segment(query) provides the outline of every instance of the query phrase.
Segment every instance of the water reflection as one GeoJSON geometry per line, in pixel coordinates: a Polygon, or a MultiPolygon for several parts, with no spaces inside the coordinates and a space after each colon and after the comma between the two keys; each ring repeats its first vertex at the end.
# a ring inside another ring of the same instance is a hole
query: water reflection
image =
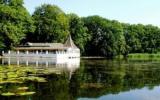
{"type": "MultiPolygon", "coordinates": [[[[72,72],[72,77],[69,77],[71,76],[65,73],[60,75],[54,75],[56,74],[44,76],[48,79],[48,83],[26,83],[28,86],[32,88],[32,90],[36,91],[36,94],[25,97],[26,96],[16,97],[8,97],[9,100],[64,100],[94,100],[92,99],[101,100],[111,100],[109,99],[118,100],[145,100],[149,99],[143,96],[148,96],[150,100],[155,100],[156,97],[159,97],[160,89],[159,84],[160,86],[160,62],[158,61],[145,61],[117,60],[81,60],[80,66],[73,74],[72,72]]],[[[50,63],[49,61],[46,67],[50,67],[50,63]]],[[[5,97],[0,97],[3,99],[5,100],[5,97]]],[[[28,61],[28,64],[30,64],[30,61],[28,61]]],[[[39,62],[38,65],[42,65],[39,62]]],[[[3,63],[9,63],[7,62],[3,61],[5,62],[3,63]]],[[[73,67],[68,67],[68,69],[73,67]]],[[[10,63],[11,65],[11,61],[10,59],[10,63]]],[[[36,63],[33,64],[36,65],[36,63]]],[[[46,63],[43,64],[46,65],[46,63]]],[[[20,60],[19,63],[20,65],[20,60]]]]}
{"type": "Polygon", "coordinates": [[[63,59],[47,58],[34,58],[22,57],[18,58],[10,57],[12,58],[8,57],[7,58],[3,58],[1,59],[2,63],[2,65],[19,65],[17,66],[21,65],[30,66],[40,68],[55,68],[62,69],[66,69],[70,71],[73,71],[77,69],[78,67],[79,69],[80,63],[80,58],[68,59],[63,59]]]}
{"type": "MultiPolygon", "coordinates": [[[[160,62],[158,61],[105,61],[107,60],[100,61],[94,60],[96,61],[92,61],[92,63],[85,63],[89,61],[84,61],[84,68],[81,73],[84,73],[82,78],[81,76],[80,87],[80,100],[91,98],[93,99],[96,98],[104,100],[111,100],[107,97],[111,96],[113,100],[121,100],[128,99],[127,96],[129,97],[129,100],[146,100],[146,98],[144,99],[139,99],[142,97],[137,98],[139,95],[138,95],[144,87],[148,88],[141,95],[145,95],[145,93],[149,93],[151,90],[150,94],[146,94],[151,96],[150,97],[158,96],[160,92],[159,93],[155,92],[154,86],[159,86],[160,82],[160,66],[159,68],[160,62]],[[124,92],[125,92],[129,95],[125,96],[127,98],[120,99],[124,92]],[[135,99],[136,96],[137,99],[135,99]]],[[[149,99],[152,100],[152,99],[153,98],[149,99]]]]}

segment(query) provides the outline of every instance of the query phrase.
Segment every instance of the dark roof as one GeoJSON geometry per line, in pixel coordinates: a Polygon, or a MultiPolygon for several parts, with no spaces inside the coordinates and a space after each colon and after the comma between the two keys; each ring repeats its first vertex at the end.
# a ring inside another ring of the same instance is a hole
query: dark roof
{"type": "Polygon", "coordinates": [[[15,48],[17,50],[28,50],[26,49],[30,50],[34,50],[38,49],[39,51],[39,49],[44,50],[57,50],[58,49],[59,50],[66,49],[70,47],[73,48],[77,48],[78,49],[76,45],[74,43],[70,35],[69,36],[64,44],[60,43],[32,43],[30,42],[26,43],[26,45],[15,48]]]}
{"type": "Polygon", "coordinates": [[[56,48],[59,47],[63,47],[63,44],[61,43],[32,43],[28,42],[26,45],[26,46],[33,47],[52,47],[56,48]]]}

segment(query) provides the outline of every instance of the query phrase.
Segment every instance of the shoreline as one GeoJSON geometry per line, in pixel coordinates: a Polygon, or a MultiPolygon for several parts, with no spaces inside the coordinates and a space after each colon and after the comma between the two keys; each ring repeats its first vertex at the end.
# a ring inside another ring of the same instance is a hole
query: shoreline
{"type": "Polygon", "coordinates": [[[83,56],[79,58],[86,59],[106,59],[107,57],[94,56],[83,56]]]}

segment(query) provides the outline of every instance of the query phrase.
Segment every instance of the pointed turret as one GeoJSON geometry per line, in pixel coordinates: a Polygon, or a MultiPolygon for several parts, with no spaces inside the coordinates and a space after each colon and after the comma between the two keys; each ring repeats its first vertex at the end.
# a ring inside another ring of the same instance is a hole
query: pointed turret
{"type": "Polygon", "coordinates": [[[64,45],[66,47],[77,48],[77,47],[74,43],[71,37],[71,35],[69,35],[64,45]]]}

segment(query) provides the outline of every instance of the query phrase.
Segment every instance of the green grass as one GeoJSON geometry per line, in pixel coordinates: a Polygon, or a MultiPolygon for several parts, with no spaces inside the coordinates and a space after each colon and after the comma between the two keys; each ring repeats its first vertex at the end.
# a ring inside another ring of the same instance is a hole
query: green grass
{"type": "MultiPolygon", "coordinates": [[[[134,53],[128,54],[127,58],[130,59],[143,60],[160,60],[160,52],[156,53],[150,53],[152,54],[148,53],[134,53]]],[[[125,57],[123,55],[119,55],[119,56],[114,57],[117,59],[122,59],[125,57]]]]}
{"type": "Polygon", "coordinates": [[[153,59],[160,60],[160,53],[153,54],[145,53],[132,53],[134,54],[130,54],[129,53],[128,58],[133,59],[153,59]]]}

